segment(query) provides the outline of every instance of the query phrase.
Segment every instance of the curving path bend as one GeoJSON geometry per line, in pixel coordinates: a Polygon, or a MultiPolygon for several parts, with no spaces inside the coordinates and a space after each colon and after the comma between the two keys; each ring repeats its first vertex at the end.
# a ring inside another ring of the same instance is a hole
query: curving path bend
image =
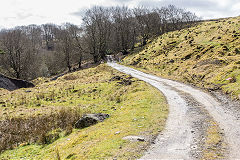
{"type": "Polygon", "coordinates": [[[226,110],[225,106],[219,102],[209,94],[185,84],[170,80],[151,75],[116,63],[108,62],[108,65],[119,71],[144,81],[159,89],[165,96],[169,105],[169,114],[165,129],[157,138],[155,142],[141,159],[200,159],[202,155],[203,145],[206,138],[206,126],[212,125],[208,122],[215,122],[220,129],[222,133],[221,133],[226,148],[220,145],[224,151],[224,159],[240,159],[240,119],[234,111],[230,110],[226,110]]]}

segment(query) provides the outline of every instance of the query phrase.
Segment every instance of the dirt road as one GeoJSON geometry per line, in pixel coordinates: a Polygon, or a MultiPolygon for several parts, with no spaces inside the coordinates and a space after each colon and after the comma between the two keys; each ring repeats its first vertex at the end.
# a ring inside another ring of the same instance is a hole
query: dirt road
{"type": "Polygon", "coordinates": [[[233,105],[231,106],[227,103],[222,103],[209,94],[185,84],[162,78],[141,72],[137,70],[114,63],[108,63],[108,65],[122,72],[144,81],[159,89],[165,96],[169,105],[169,115],[165,129],[157,138],[155,142],[141,159],[199,159],[208,157],[219,159],[240,159],[240,114],[235,110],[238,110],[240,106],[233,105]]]}

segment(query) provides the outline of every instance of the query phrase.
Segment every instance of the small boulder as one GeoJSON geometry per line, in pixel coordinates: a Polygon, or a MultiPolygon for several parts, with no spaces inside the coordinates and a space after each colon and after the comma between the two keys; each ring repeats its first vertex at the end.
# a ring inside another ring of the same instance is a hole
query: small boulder
{"type": "Polygon", "coordinates": [[[122,80],[123,78],[119,76],[114,76],[108,81],[113,81],[122,80]]]}
{"type": "Polygon", "coordinates": [[[142,137],[136,136],[127,136],[122,138],[123,140],[136,141],[144,141],[146,140],[142,137]]]}
{"type": "Polygon", "coordinates": [[[105,119],[109,117],[109,115],[107,114],[97,113],[99,114],[87,114],[82,117],[76,122],[74,126],[79,129],[88,127],[95,124],[99,122],[103,122],[105,119]]]}
{"type": "Polygon", "coordinates": [[[128,86],[126,85],[131,85],[133,81],[128,79],[124,79],[121,81],[116,83],[123,85],[128,86]]]}

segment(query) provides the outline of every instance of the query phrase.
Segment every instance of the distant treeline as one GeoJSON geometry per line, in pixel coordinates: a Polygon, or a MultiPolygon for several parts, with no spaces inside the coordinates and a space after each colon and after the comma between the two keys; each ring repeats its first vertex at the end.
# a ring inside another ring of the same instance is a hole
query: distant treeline
{"type": "Polygon", "coordinates": [[[178,8],[173,5],[168,5],[170,6],[160,8],[150,9],[142,7],[131,9],[127,7],[101,7],[97,6],[87,10],[82,18],[82,25],[80,26],[68,23],[61,25],[49,24],[22,26],[11,29],[4,29],[0,31],[0,72],[10,75],[16,78],[31,79],[41,76],[48,76],[55,75],[67,69],[71,71],[78,63],[78,67],[81,68],[82,62],[87,59],[97,63],[105,59],[106,55],[121,52],[125,54],[137,46],[145,46],[149,39],[163,34],[167,32],[192,26],[199,18],[195,14],[180,8],[178,8]]]}

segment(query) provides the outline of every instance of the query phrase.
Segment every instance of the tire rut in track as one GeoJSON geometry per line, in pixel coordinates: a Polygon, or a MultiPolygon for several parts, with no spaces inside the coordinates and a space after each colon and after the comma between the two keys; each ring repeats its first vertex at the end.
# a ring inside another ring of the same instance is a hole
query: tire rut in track
{"type": "Polygon", "coordinates": [[[223,132],[220,128],[218,124],[203,106],[203,105],[198,102],[189,94],[178,90],[174,88],[173,89],[178,92],[181,97],[185,100],[189,108],[188,107],[189,116],[189,120],[191,125],[192,131],[190,131],[194,133],[193,140],[191,147],[191,154],[192,158],[197,159],[225,159],[228,153],[228,149],[224,133],[223,132]]]}

